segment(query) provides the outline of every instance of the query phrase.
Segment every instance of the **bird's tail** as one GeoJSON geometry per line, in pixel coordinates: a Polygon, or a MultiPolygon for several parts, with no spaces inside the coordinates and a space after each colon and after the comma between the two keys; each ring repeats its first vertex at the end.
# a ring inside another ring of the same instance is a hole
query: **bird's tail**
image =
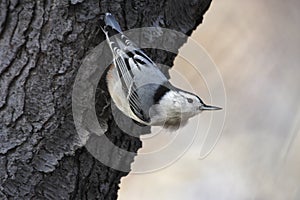
{"type": "Polygon", "coordinates": [[[103,17],[103,23],[101,25],[102,31],[110,37],[118,33],[122,33],[122,31],[119,24],[116,20],[114,16],[110,13],[105,13],[105,15],[103,17]]]}
{"type": "Polygon", "coordinates": [[[111,13],[105,13],[103,16],[101,27],[106,36],[106,39],[114,56],[117,57],[117,55],[122,56],[128,57],[128,55],[125,56],[126,52],[131,52],[132,55],[137,54],[138,54],[145,60],[141,62],[145,62],[156,65],[155,64],[140,48],[125,35],[123,33],[121,29],[119,24],[111,13]],[[119,54],[118,52],[119,49],[119,54]]]}

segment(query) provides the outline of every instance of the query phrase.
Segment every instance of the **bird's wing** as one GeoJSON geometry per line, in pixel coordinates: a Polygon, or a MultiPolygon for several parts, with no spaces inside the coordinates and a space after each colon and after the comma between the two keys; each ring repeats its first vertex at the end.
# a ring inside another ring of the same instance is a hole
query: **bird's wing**
{"type": "Polygon", "coordinates": [[[141,104],[141,99],[137,92],[137,88],[133,85],[131,92],[130,92],[128,100],[129,100],[130,109],[131,109],[133,113],[143,121],[146,122],[150,122],[150,118],[148,117],[148,113],[145,113],[146,111],[147,110],[143,110],[143,106],[141,104]]]}
{"type": "MultiPolygon", "coordinates": [[[[143,74],[143,69],[149,67],[149,64],[154,65],[150,63],[151,59],[149,58],[150,61],[146,61],[142,60],[148,58],[139,58],[142,56],[136,56],[134,52],[128,51],[124,45],[127,45],[123,41],[118,38],[113,38],[115,39],[114,43],[109,37],[108,39],[114,59],[113,60],[115,66],[124,91],[127,98],[129,102],[130,107],[133,113],[143,121],[148,122],[150,121],[142,108],[141,99],[137,93],[137,86],[135,83],[136,78],[136,74],[143,74]]],[[[137,49],[133,50],[137,52],[137,49]]]]}
{"type": "Polygon", "coordinates": [[[122,32],[120,26],[113,16],[109,13],[107,13],[104,20],[106,24],[101,28],[105,34],[114,59],[113,60],[115,66],[124,91],[129,102],[131,110],[142,120],[147,122],[149,120],[145,112],[142,108],[141,98],[137,92],[137,87],[138,87],[150,78],[153,78],[153,81],[167,80],[165,76],[160,72],[155,63],[126,36],[122,32]]]}

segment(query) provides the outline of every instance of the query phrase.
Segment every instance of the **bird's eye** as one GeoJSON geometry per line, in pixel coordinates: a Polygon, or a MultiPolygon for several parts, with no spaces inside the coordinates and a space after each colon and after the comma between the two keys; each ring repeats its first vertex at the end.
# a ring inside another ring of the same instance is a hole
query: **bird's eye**
{"type": "Polygon", "coordinates": [[[187,98],[188,103],[193,103],[193,99],[189,98],[187,98]]]}

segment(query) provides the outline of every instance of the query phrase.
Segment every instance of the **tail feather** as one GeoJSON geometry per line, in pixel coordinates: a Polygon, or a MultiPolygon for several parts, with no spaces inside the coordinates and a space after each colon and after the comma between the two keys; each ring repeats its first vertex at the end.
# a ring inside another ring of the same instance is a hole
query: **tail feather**
{"type": "Polygon", "coordinates": [[[128,57],[127,53],[125,52],[131,52],[131,54],[135,54],[139,55],[134,57],[140,57],[138,58],[134,58],[140,62],[151,64],[154,65],[156,64],[134,43],[125,35],[123,33],[118,22],[116,20],[114,16],[110,13],[106,13],[103,17],[102,21],[100,22],[104,23],[101,25],[102,29],[106,36],[106,39],[112,52],[114,57],[118,57],[118,54],[120,57],[120,52],[122,52],[122,56],[128,57]],[[114,36],[118,35],[115,37],[111,37],[114,36]]]}
{"type": "Polygon", "coordinates": [[[118,33],[122,33],[122,32],[121,28],[119,24],[116,20],[114,16],[110,13],[106,13],[103,20],[104,22],[103,27],[102,25],[102,30],[107,33],[108,33],[109,36],[111,36],[118,33]]]}

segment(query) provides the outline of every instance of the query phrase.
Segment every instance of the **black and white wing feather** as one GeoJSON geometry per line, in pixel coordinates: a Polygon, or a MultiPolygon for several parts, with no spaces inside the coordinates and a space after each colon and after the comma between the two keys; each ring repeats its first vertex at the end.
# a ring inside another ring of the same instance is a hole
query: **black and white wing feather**
{"type": "Polygon", "coordinates": [[[105,17],[105,25],[102,29],[105,34],[111,50],[113,55],[113,61],[115,66],[124,91],[129,103],[130,108],[135,115],[145,122],[150,122],[150,119],[148,115],[144,109],[143,111],[142,100],[143,97],[139,96],[138,91],[139,85],[136,84],[137,80],[141,79],[141,77],[146,75],[151,76],[152,75],[146,72],[153,71],[153,67],[155,72],[157,70],[159,75],[165,78],[156,66],[154,62],[142,51],[131,41],[122,33],[119,25],[115,19],[111,14],[107,13],[105,17]],[[138,73],[139,77],[136,76],[138,73]],[[150,67],[152,70],[149,70],[150,67]]]}

